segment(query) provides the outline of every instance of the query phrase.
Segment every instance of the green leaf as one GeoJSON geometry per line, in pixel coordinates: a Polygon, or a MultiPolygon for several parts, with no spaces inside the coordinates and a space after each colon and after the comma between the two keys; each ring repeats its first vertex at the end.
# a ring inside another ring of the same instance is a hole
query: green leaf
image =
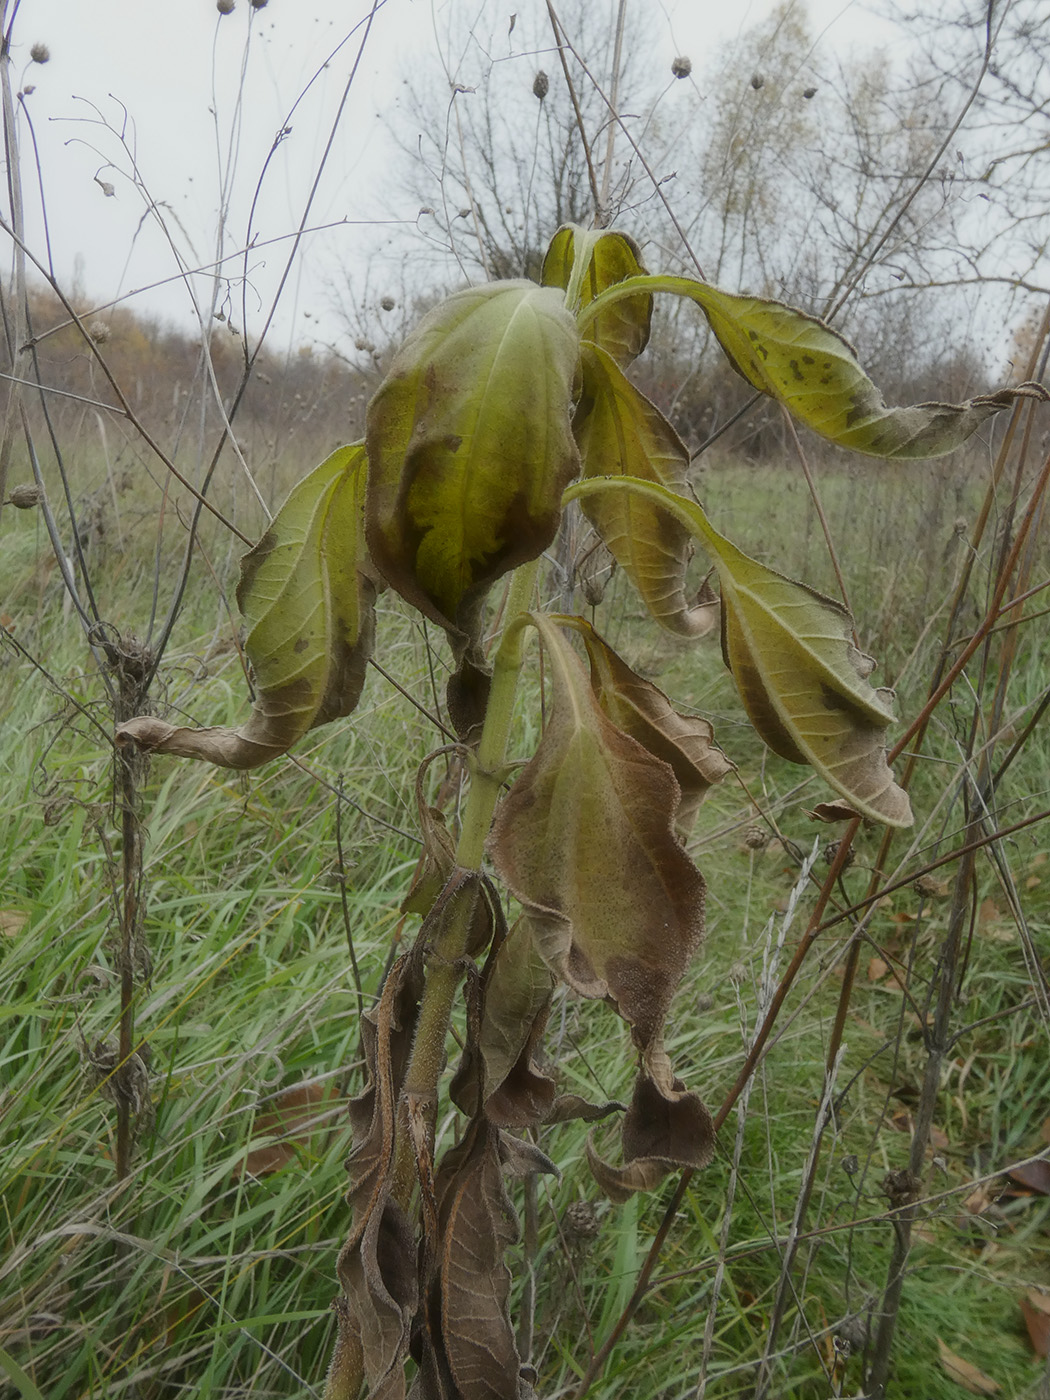
{"type": "Polygon", "coordinates": [[[610,998],[643,1049],[658,1039],[671,997],[703,934],[704,881],[673,832],[680,794],[672,769],[615,726],[599,708],[585,671],[564,634],[548,617],[532,614],[550,658],[554,698],[552,712],[538,748],[497,810],[489,847],[499,873],[524,908],[538,951],[552,971],[584,996],[610,998]]]}
{"type": "Polygon", "coordinates": [[[721,585],[725,656],[753,725],[770,748],[789,761],[809,764],[862,815],[894,827],[912,824],[910,803],[885,762],[884,731],[894,719],[891,691],[873,688],[866,679],[874,664],[849,642],[852,619],[843,605],[750,559],[713,528],[699,505],[651,483],[608,478],[577,484],[566,493],[568,499],[602,491],[632,492],[658,500],[692,528],[714,558],[721,585]]]}
{"type": "Polygon", "coordinates": [[[553,541],[561,511],[560,493],[577,470],[578,457],[569,424],[579,342],[574,321],[557,291],[523,281],[505,281],[461,291],[431,311],[404,344],[368,409],[367,438],[370,466],[366,512],[368,545],[379,572],[412,604],[455,636],[470,635],[484,595],[502,575],[540,554],[553,541]]]}
{"type": "Polygon", "coordinates": [[[605,316],[620,297],[631,297],[640,291],[667,292],[698,303],[733,367],[757,389],[782,403],[798,420],[835,444],[881,458],[913,459],[935,457],[955,450],[986,420],[1024,396],[1047,402],[1050,394],[1042,385],[1028,383],[956,404],[924,403],[908,407],[888,408],[882,394],[864,372],[849,341],[821,320],[777,301],[734,294],[685,277],[647,276],[631,279],[605,291],[579,317],[582,336],[588,336],[591,320],[605,316]]]}
{"type": "Polygon", "coordinates": [[[244,649],[252,668],[257,695],[250,719],[238,729],[175,727],[154,717],[138,717],[117,728],[117,744],[133,742],[148,751],[204,759],[220,766],[242,769],[255,767],[283,753],[312,728],[350,714],[358,703],[373,642],[373,587],[368,575],[363,533],[363,504],[367,459],[362,443],[339,449],[295,486],[260,541],[243,558],[237,596],[248,630],[244,649]]]}
{"type": "Polygon", "coordinates": [[[0,1370],[4,1371],[13,1385],[17,1388],[22,1400],[44,1400],[43,1396],[32,1380],[5,1349],[0,1348],[0,1370]]]}
{"type": "MultiPolygon", "coordinates": [[[[628,278],[646,274],[637,244],[626,234],[567,225],[557,231],[545,255],[541,275],[542,285],[565,289],[567,303],[574,312],[587,306],[606,289],[628,278]]],[[[625,368],[644,350],[650,335],[653,297],[644,293],[619,302],[597,316],[590,326],[588,338],[610,354],[625,368]]]]}
{"type": "MultiPolygon", "coordinates": [[[[573,428],[581,451],[584,477],[620,475],[658,482],[682,495],[687,488],[688,451],[669,422],[629,381],[611,356],[595,344],[584,343],[581,348],[582,393],[573,428]]],[[[622,493],[589,497],[581,503],[588,519],[633,583],[653,617],[670,632],[695,638],[711,632],[718,623],[718,607],[688,600],[685,593],[686,574],[693,549],[692,532],[656,502],[622,493]]]]}

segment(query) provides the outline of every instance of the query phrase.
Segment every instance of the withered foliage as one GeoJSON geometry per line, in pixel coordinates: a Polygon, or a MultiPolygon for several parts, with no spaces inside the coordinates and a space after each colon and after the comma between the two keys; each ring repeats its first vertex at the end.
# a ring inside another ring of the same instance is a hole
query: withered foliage
{"type": "MultiPolygon", "coordinates": [[[[704,718],[681,713],[579,617],[528,612],[533,572],[518,573],[493,662],[485,640],[486,607],[497,582],[537,560],[554,541],[566,502],[578,498],[600,541],[660,625],[693,642],[721,626],[723,655],[753,726],[775,755],[811,766],[840,796],[813,815],[908,826],[912,812],[885,759],[892,695],[867,680],[874,664],[852,645],[852,619],[840,604],[746,556],[716,530],[690,492],[688,453],[674,427],[626,375],[647,344],[655,294],[676,295],[700,307],[734,369],[813,430],[843,447],[908,459],[947,451],[1019,396],[1048,396],[1040,386],[1020,386],[962,404],[888,408],[839,333],[801,311],[680,277],[649,276],[634,242],[620,232],[562,228],[543,262],[542,285],[510,280],[459,292],[428,313],[402,347],[368,409],[366,441],[342,448],[297,484],[243,564],[238,595],[254,692],[251,717],[239,728],[192,729],[143,715],[119,726],[118,743],[247,769],[279,757],[313,728],[351,714],[360,698],[374,641],[373,597],[388,586],[447,633],[453,657],[447,703],[470,788],[457,826],[424,800],[425,763],[416,787],[424,850],[401,912],[422,918],[415,945],[394,962],[361,1028],[368,1083],[351,1104],[350,1231],[338,1259],[337,1340],[325,1400],[456,1400],[529,1400],[534,1378],[510,1324],[507,1250],[518,1238],[508,1180],[556,1170],[532,1139],[541,1125],[619,1118],[618,1149],[592,1135],[587,1154],[598,1184],[614,1202],[657,1186],[672,1170],[703,1168],[714,1152],[713,1121],[699,1094],[677,1077],[664,1045],[673,998],[704,937],[705,880],[684,845],[707,791],[733,769],[704,718]],[[628,1106],[566,1094],[543,1052],[544,1035],[557,987],[609,1004],[628,1026],[638,1070],[628,1106]],[[539,633],[554,699],[539,744],[522,767],[508,763],[514,689],[527,628],[539,633]],[[461,995],[465,1034],[448,1093],[464,1117],[448,1143],[436,1137],[451,1016],[461,995]],[[687,581],[696,546],[706,552],[721,595],[687,581]],[[486,859],[520,909],[510,929],[486,859]]],[[[280,1170],[292,1148],[259,1161],[258,1170],[280,1170]]]]}

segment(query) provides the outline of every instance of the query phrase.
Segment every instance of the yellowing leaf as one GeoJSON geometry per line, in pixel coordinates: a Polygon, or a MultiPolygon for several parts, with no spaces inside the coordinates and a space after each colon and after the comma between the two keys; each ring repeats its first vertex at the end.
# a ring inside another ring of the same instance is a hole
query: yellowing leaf
{"type": "Polygon", "coordinates": [[[970,1393],[987,1396],[997,1394],[1000,1389],[999,1384],[983,1373],[976,1367],[951,1351],[938,1336],[937,1342],[940,1361],[945,1373],[970,1393]]]}
{"type": "Polygon", "coordinates": [[[961,445],[986,420],[1023,396],[1048,401],[1050,394],[1042,385],[1028,383],[956,404],[924,403],[908,407],[888,408],[881,393],[864,372],[851,345],[825,322],[777,301],[734,294],[686,277],[648,276],[631,279],[612,288],[580,315],[581,334],[588,335],[590,320],[606,314],[616,300],[642,291],[667,292],[697,302],[734,368],[757,389],[783,403],[795,417],[822,436],[843,447],[883,458],[916,459],[944,455],[961,445]]]}
{"type": "Polygon", "coordinates": [[[643,1048],[659,1035],[670,999],[703,932],[704,880],[673,833],[680,793],[672,769],[616,727],[599,708],[584,670],[562,632],[549,618],[533,615],[550,657],[554,697],[552,713],[538,748],[497,810],[490,846],[499,873],[525,908],[539,953],[553,971],[586,997],[610,997],[643,1048]]]}
{"type": "Polygon", "coordinates": [[[866,680],[873,664],[849,642],[850,615],[839,603],[752,560],[713,529],[699,505],[651,483],[608,478],[579,483],[566,493],[567,499],[601,491],[635,492],[658,501],[687,522],[712,555],[720,578],[723,615],[723,650],[751,722],[770,749],[792,762],[809,763],[859,814],[892,826],[909,826],[913,820],[907,795],[897,786],[885,760],[884,731],[894,719],[889,691],[872,687],[866,680]]]}
{"type": "Polygon", "coordinates": [[[220,766],[241,769],[252,768],[284,753],[311,728],[352,713],[360,696],[373,637],[373,587],[364,572],[367,564],[363,543],[362,506],[366,460],[362,444],[341,448],[295,486],[258,544],[243,558],[238,600],[248,628],[244,649],[252,666],[257,694],[250,719],[238,729],[176,727],[153,717],[137,717],[117,728],[117,744],[135,743],[148,751],[204,759],[220,766]]]}
{"type": "MultiPolygon", "coordinates": [[[[581,452],[583,477],[620,475],[658,482],[682,495],[686,490],[687,450],[665,416],[631,384],[610,354],[587,342],[581,348],[582,392],[573,427],[581,452]]],[[[605,544],[632,581],[655,620],[679,635],[698,637],[711,633],[718,623],[718,604],[688,602],[685,592],[686,571],[693,551],[692,532],[653,500],[623,493],[590,496],[582,503],[584,511],[605,544]]]]}
{"type": "MultiPolygon", "coordinates": [[[[636,242],[623,233],[565,225],[557,231],[545,255],[541,276],[542,285],[563,288],[573,311],[586,306],[610,286],[645,272],[636,242]]],[[[597,316],[590,327],[588,338],[610,354],[622,366],[626,366],[643,351],[649,339],[653,298],[644,292],[618,302],[597,316]]]]}
{"type": "Polygon", "coordinates": [[[367,438],[370,467],[366,513],[369,550],[379,571],[403,597],[453,634],[470,633],[475,611],[493,583],[505,573],[538,556],[553,540],[560,514],[562,489],[576,472],[578,457],[570,429],[571,394],[578,354],[576,325],[556,290],[521,281],[503,281],[469,289],[452,296],[426,315],[401,349],[368,409],[367,438]]]}

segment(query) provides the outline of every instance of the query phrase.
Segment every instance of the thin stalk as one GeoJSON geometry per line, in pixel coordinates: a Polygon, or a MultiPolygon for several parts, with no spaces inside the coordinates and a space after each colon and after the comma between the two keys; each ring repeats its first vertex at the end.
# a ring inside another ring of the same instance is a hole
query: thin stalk
{"type": "Polygon", "coordinates": [[[918,1197],[944,1060],[954,1041],[950,1027],[951,1012],[957,986],[963,930],[970,907],[976,855],[972,850],[961,861],[957,872],[947,934],[941,954],[936,1007],[928,1041],[928,1055],[917,1109],[906,1178],[902,1184],[906,1190],[905,1209],[895,1216],[893,1247],[887,1274],[887,1282],[873,1348],[873,1362],[868,1378],[867,1400],[884,1400],[889,1376],[892,1349],[913,1225],[918,1213],[918,1197]]]}
{"type": "MultiPolygon", "coordinates": [[[[485,845],[502,783],[516,692],[523,656],[524,632],[521,615],[529,611],[539,563],[535,560],[516,571],[509,592],[506,611],[508,622],[495,658],[489,700],[456,850],[457,870],[451,879],[463,885],[465,874],[481,871],[485,845]]],[[[444,1064],[446,1039],[454,1000],[465,970],[464,961],[478,893],[476,886],[473,898],[458,898],[454,911],[430,953],[413,1046],[402,1090],[402,1102],[421,1102],[427,1114],[432,1135],[438,1080],[444,1064]]],[[[410,1189],[412,1144],[399,1119],[396,1177],[398,1195],[410,1189]]]]}

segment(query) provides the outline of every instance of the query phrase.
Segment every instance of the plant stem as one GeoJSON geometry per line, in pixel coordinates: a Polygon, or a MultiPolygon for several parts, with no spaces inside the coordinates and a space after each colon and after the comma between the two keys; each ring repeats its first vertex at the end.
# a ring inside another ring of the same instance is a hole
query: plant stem
{"type": "MultiPolygon", "coordinates": [[[[453,911],[430,951],[413,1048],[402,1091],[402,1103],[413,1100],[423,1105],[432,1135],[437,1099],[437,1084],[444,1062],[446,1041],[453,1003],[465,970],[464,962],[479,891],[476,880],[471,891],[464,889],[466,872],[480,872],[485,845],[500,790],[523,652],[524,630],[521,619],[531,602],[539,562],[535,560],[516,571],[511,582],[505,614],[508,620],[496,655],[488,704],[456,851],[457,868],[442,896],[454,899],[453,911]]],[[[399,1116],[395,1191],[400,1200],[412,1191],[411,1143],[399,1116]]]]}

